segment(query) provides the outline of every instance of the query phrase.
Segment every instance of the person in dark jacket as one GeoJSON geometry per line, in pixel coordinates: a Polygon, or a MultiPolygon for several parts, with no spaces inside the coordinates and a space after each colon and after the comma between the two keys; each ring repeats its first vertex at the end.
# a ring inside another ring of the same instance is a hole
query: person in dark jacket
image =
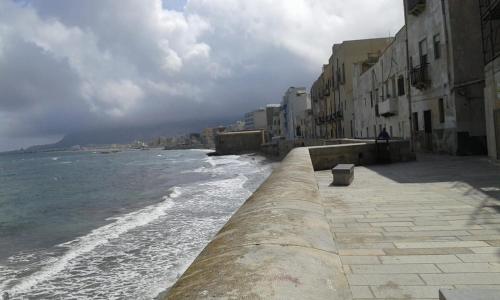
{"type": "Polygon", "coordinates": [[[378,137],[378,139],[385,140],[389,140],[390,138],[390,137],[387,131],[386,132],[386,128],[383,128],[383,129],[380,133],[378,137]]]}

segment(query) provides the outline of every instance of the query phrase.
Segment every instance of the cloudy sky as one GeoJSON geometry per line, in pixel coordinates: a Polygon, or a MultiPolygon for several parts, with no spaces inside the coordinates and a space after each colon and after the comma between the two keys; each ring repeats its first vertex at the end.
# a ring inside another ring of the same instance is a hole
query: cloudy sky
{"type": "Polygon", "coordinates": [[[17,0],[0,0],[0,151],[55,141],[67,133],[90,129],[124,126],[139,126],[160,123],[225,119],[238,119],[244,112],[268,103],[279,103],[282,95],[288,86],[309,86],[319,74],[322,64],[327,61],[333,43],[345,40],[393,35],[404,24],[402,2],[397,0],[17,0]]]}

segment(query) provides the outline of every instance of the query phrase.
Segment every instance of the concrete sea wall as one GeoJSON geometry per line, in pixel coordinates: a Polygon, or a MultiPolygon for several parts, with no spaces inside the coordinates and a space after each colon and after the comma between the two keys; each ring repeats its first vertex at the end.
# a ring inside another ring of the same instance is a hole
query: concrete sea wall
{"type": "Polygon", "coordinates": [[[388,143],[377,144],[373,141],[342,140],[326,146],[294,148],[269,177],[240,208],[217,234],[165,296],[159,298],[168,299],[352,299],[345,276],[342,270],[334,238],[325,214],[314,171],[332,168],[339,163],[369,164],[410,160],[414,158],[408,141],[392,141],[388,143]]]}
{"type": "Polygon", "coordinates": [[[260,151],[261,146],[265,141],[264,130],[256,130],[254,131],[243,131],[237,132],[219,133],[216,137],[215,141],[216,149],[216,153],[220,155],[239,154],[241,153],[256,152],[260,151]]]}
{"type": "Polygon", "coordinates": [[[374,140],[361,141],[359,140],[344,140],[338,142],[334,145],[309,147],[310,154],[314,170],[326,170],[331,168],[340,163],[345,163],[359,165],[369,165],[379,163],[388,163],[415,160],[415,154],[411,152],[409,141],[404,141],[392,140],[388,142],[384,141],[375,142],[374,140]],[[344,142],[352,142],[346,144],[344,142]]]}
{"type": "Polygon", "coordinates": [[[290,152],[280,165],[271,175],[234,215],[207,246],[166,295],[163,299],[204,299],[208,298],[225,299],[351,299],[346,279],[341,269],[341,265],[334,239],[324,213],[324,209],[315,178],[309,151],[305,148],[296,148],[290,152]]]}

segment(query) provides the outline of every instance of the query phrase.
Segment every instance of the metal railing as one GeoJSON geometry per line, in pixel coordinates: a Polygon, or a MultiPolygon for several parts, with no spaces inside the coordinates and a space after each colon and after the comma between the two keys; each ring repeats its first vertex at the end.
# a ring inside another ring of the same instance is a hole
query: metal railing
{"type": "Polygon", "coordinates": [[[424,63],[419,66],[413,67],[411,71],[411,84],[418,89],[424,89],[430,84],[430,80],[428,68],[428,63],[424,63]]]}

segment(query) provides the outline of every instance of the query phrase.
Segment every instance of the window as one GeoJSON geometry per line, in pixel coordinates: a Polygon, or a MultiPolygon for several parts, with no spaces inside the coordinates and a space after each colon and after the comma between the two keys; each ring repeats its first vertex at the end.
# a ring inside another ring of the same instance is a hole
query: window
{"type": "Polygon", "coordinates": [[[373,92],[370,92],[370,98],[371,106],[373,109],[373,92]]]}
{"type": "Polygon", "coordinates": [[[418,113],[419,112],[414,112],[413,115],[413,130],[416,131],[414,132],[419,131],[418,113]]]}
{"type": "Polygon", "coordinates": [[[445,99],[441,98],[439,100],[439,117],[440,123],[444,123],[445,121],[444,100],[445,99]]]}
{"type": "Polygon", "coordinates": [[[379,136],[377,134],[376,128],[376,125],[373,125],[374,138],[375,137],[379,136]]]}
{"type": "Polygon", "coordinates": [[[433,38],[434,52],[434,57],[435,59],[439,59],[441,56],[441,47],[440,38],[440,34],[435,34],[433,38]]]}
{"type": "Polygon", "coordinates": [[[428,62],[427,55],[427,39],[424,39],[419,42],[419,48],[420,64],[423,65],[427,63],[428,62]]]}
{"type": "Polygon", "coordinates": [[[405,95],[405,85],[404,78],[401,74],[401,76],[399,76],[398,81],[398,95],[400,96],[405,95]]]}

